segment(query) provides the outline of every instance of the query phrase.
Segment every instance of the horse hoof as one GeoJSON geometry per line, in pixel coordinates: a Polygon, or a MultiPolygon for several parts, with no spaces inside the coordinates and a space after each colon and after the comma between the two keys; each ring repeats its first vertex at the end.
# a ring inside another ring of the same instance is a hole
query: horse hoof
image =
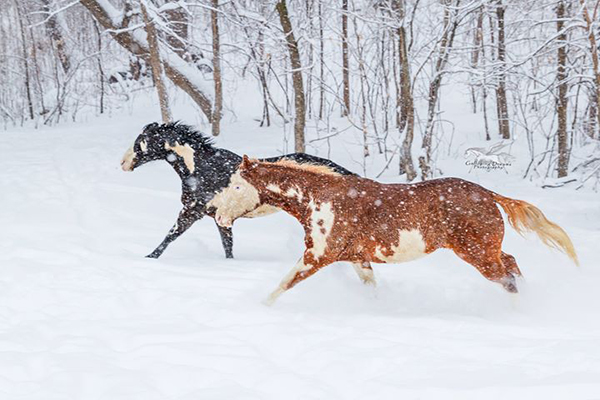
{"type": "Polygon", "coordinates": [[[160,257],[160,254],[151,253],[146,256],[146,258],[157,259],[160,257]]]}
{"type": "Polygon", "coordinates": [[[510,293],[518,293],[518,291],[515,278],[512,274],[508,273],[507,275],[497,280],[497,282],[501,284],[506,291],[510,293]]]}
{"type": "Polygon", "coordinates": [[[234,258],[233,254],[226,254],[226,259],[232,259],[234,258]]]}
{"type": "Polygon", "coordinates": [[[373,288],[377,287],[377,283],[376,283],[375,279],[371,278],[369,279],[364,279],[362,280],[363,284],[364,284],[368,286],[375,287],[373,288]]]}
{"type": "Polygon", "coordinates": [[[512,294],[516,294],[518,293],[518,289],[517,289],[516,285],[512,284],[509,284],[504,286],[505,290],[512,294]]]}

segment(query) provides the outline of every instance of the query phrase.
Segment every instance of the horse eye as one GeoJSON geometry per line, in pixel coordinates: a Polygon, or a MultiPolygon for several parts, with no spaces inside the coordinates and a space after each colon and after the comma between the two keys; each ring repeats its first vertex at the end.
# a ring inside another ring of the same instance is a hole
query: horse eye
{"type": "Polygon", "coordinates": [[[235,186],[235,190],[239,190],[242,188],[239,186],[235,186]]]}

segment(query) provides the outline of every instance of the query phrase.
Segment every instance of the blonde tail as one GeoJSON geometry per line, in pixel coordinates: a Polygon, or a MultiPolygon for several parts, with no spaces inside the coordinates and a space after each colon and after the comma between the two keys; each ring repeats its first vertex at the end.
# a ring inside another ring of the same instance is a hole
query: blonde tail
{"type": "Polygon", "coordinates": [[[566,232],[558,225],[548,220],[542,212],[536,207],[524,201],[511,199],[494,193],[494,200],[503,208],[507,215],[510,224],[521,235],[528,231],[534,231],[544,244],[565,253],[576,265],[579,265],[578,257],[572,242],[566,232]]]}

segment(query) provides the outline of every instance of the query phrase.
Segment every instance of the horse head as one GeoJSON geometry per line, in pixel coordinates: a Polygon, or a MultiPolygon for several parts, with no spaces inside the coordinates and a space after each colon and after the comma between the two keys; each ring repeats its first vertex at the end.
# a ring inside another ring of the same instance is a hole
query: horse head
{"type": "Polygon", "coordinates": [[[208,147],[212,146],[211,140],[189,126],[178,122],[165,124],[159,124],[155,122],[145,126],[142,132],[136,139],[133,144],[126,152],[121,162],[121,166],[124,171],[132,171],[136,168],[148,162],[158,160],[165,159],[172,164],[180,160],[190,174],[195,172],[195,152],[202,147],[208,147]]]}
{"type": "Polygon", "coordinates": [[[259,163],[257,160],[251,160],[244,154],[243,160],[235,174],[231,176],[230,184],[213,198],[206,206],[216,208],[215,220],[220,226],[231,227],[234,221],[238,218],[257,209],[261,204],[259,192],[255,186],[247,179],[259,163]]]}
{"type": "Polygon", "coordinates": [[[136,168],[148,162],[156,160],[165,159],[167,156],[167,152],[164,146],[167,134],[159,123],[154,122],[145,126],[132,145],[125,153],[121,162],[121,166],[124,171],[132,171],[136,168]]]}

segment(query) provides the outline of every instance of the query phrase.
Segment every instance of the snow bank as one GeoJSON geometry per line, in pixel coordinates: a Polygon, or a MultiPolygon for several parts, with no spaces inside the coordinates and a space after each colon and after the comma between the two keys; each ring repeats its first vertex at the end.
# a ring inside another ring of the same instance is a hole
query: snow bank
{"type": "MultiPolygon", "coordinates": [[[[144,258],[164,237],[179,212],[179,180],[166,163],[151,164],[129,174],[119,170],[120,157],[150,117],[135,116],[34,131],[21,129],[0,133],[0,397],[4,399],[126,399],[361,399],[365,398],[442,399],[542,399],[593,398],[600,394],[600,276],[598,261],[600,213],[597,194],[565,190],[543,191],[522,180],[515,174],[470,172],[459,159],[446,171],[478,182],[505,195],[533,202],[571,234],[583,266],[575,269],[564,256],[546,248],[536,239],[524,240],[508,229],[504,249],[515,256],[526,278],[519,282],[521,293],[516,300],[450,253],[441,251],[423,259],[400,265],[376,265],[377,290],[362,286],[349,265],[341,263],[325,269],[287,293],[270,309],[260,303],[302,254],[302,230],[295,220],[282,213],[251,221],[238,221],[234,227],[236,260],[225,260],[213,220],[202,220],[170,247],[159,261],[144,258]]],[[[260,130],[253,124],[231,123],[224,128],[218,145],[256,156],[278,154],[279,128],[260,130]]],[[[361,170],[343,143],[337,143],[330,157],[357,172],[361,170]]],[[[325,146],[311,149],[325,156],[325,146]]]]}

